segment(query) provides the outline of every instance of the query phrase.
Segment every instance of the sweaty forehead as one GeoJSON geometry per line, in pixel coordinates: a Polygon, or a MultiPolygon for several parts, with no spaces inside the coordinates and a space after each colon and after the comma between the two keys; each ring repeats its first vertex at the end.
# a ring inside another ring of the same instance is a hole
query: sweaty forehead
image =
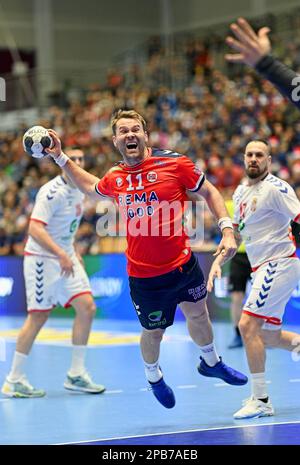
{"type": "Polygon", "coordinates": [[[245,153],[250,153],[248,152],[254,153],[259,152],[268,155],[268,147],[262,142],[251,142],[247,144],[246,148],[245,153]]]}
{"type": "Polygon", "coordinates": [[[140,126],[138,127],[142,128],[142,124],[139,120],[131,118],[121,118],[121,119],[117,121],[116,126],[119,129],[124,127],[125,128],[131,128],[135,126],[140,126]]]}

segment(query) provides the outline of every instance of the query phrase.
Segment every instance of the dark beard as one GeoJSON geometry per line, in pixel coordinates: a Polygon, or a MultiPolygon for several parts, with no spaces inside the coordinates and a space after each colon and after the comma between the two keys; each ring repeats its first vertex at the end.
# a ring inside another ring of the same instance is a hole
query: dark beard
{"type": "Polygon", "coordinates": [[[265,170],[261,172],[260,170],[253,172],[248,169],[246,171],[247,176],[251,179],[257,179],[257,178],[262,176],[263,175],[268,171],[266,170],[265,170]]]}

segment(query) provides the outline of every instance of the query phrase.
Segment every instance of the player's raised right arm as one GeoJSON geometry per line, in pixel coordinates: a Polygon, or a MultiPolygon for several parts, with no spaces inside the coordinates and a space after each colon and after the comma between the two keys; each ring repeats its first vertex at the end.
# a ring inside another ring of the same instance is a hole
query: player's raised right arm
{"type": "Polygon", "coordinates": [[[87,195],[95,200],[99,200],[99,196],[95,190],[95,186],[99,181],[100,179],[81,168],[75,163],[65,154],[63,152],[61,146],[61,142],[57,133],[54,130],[50,129],[48,131],[51,136],[53,140],[53,146],[51,149],[47,149],[47,152],[64,171],[80,191],[87,195]]]}

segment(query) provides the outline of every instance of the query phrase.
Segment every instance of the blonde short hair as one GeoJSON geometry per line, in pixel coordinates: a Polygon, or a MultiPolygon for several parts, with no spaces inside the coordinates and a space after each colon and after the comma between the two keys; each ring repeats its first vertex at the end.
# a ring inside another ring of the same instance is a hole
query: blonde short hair
{"type": "Polygon", "coordinates": [[[146,122],[144,118],[137,112],[134,110],[125,110],[119,109],[112,115],[111,122],[111,126],[114,136],[116,133],[116,125],[118,121],[122,118],[136,119],[137,120],[141,122],[143,127],[144,131],[146,131],[146,122]]]}

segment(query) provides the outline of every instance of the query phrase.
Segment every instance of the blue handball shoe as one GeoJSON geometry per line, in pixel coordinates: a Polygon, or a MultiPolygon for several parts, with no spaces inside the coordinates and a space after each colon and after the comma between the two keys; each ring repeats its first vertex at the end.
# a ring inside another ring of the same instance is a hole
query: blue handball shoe
{"type": "Polygon", "coordinates": [[[169,409],[174,407],[176,402],[175,397],[173,391],[165,382],[163,378],[162,378],[157,382],[153,383],[149,382],[150,386],[150,390],[152,390],[154,395],[159,402],[166,408],[170,408],[169,409]]]}
{"type": "Polygon", "coordinates": [[[201,356],[200,358],[201,361],[197,369],[200,374],[207,377],[213,377],[222,379],[225,382],[231,385],[243,385],[248,382],[248,378],[243,374],[239,372],[228,366],[222,362],[222,358],[220,356],[220,361],[216,365],[212,366],[207,365],[203,358],[201,356]]]}

